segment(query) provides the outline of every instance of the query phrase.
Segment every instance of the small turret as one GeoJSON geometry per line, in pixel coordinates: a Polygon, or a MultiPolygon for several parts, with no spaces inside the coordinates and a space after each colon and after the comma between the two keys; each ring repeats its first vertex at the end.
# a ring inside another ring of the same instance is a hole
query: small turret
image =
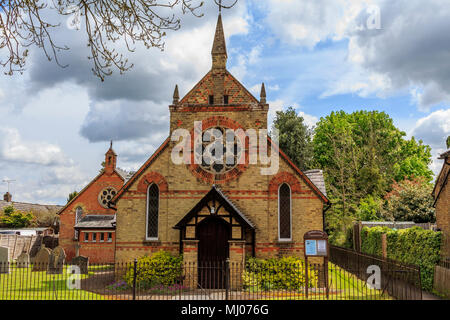
{"type": "Polygon", "coordinates": [[[116,167],[117,154],[116,154],[112,148],[112,141],[111,139],[110,147],[108,151],[106,152],[105,157],[105,173],[110,174],[112,174],[114,171],[116,167]]]}
{"type": "Polygon", "coordinates": [[[174,105],[178,104],[180,96],[179,95],[178,85],[176,85],[175,88],[173,96],[173,100],[172,104],[174,105]]]}
{"type": "Polygon", "coordinates": [[[260,103],[262,104],[266,104],[266,94],[265,87],[264,83],[262,83],[260,97],[260,103]]]}

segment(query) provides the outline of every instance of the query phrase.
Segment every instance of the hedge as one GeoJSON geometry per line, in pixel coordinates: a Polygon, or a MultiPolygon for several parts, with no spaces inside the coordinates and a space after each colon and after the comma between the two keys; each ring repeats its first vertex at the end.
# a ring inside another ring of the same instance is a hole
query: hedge
{"type": "Polygon", "coordinates": [[[440,256],[440,248],[442,233],[424,229],[417,227],[399,230],[395,230],[384,227],[377,227],[371,228],[363,227],[361,234],[362,245],[361,248],[362,252],[381,256],[381,235],[386,232],[387,240],[387,252],[388,258],[402,262],[416,265],[420,267],[421,273],[422,288],[427,291],[431,291],[433,287],[434,271],[435,265],[439,262],[440,256]]]}

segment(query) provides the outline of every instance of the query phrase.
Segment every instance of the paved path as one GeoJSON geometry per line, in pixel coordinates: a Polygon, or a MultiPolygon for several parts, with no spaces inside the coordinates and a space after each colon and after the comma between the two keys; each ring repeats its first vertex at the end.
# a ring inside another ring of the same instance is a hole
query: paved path
{"type": "Polygon", "coordinates": [[[422,300],[441,300],[443,299],[439,297],[435,295],[434,295],[431,293],[424,291],[422,291],[422,300]]]}

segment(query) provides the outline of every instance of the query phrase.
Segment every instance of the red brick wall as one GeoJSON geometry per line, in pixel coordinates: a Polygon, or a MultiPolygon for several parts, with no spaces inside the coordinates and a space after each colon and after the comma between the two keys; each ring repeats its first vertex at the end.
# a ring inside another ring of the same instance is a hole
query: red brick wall
{"type": "MultiPolygon", "coordinates": [[[[74,235],[75,213],[77,207],[81,207],[83,210],[83,215],[90,214],[109,214],[113,215],[115,211],[111,209],[106,209],[101,206],[98,201],[98,196],[101,190],[109,186],[114,187],[117,191],[122,187],[124,180],[115,172],[109,175],[104,173],[97,177],[78,196],[75,200],[66,207],[60,214],[60,224],[59,243],[64,249],[66,253],[68,262],[76,255],[76,247],[77,241],[74,240],[74,235]]],[[[94,247],[85,252],[90,258],[96,256],[101,257],[102,255],[99,245],[94,247]]],[[[112,246],[112,251],[114,251],[114,240],[112,246]]],[[[80,255],[84,255],[81,250],[80,251],[80,255]]]]}
{"type": "Polygon", "coordinates": [[[89,257],[89,263],[114,263],[115,241],[115,233],[110,230],[100,230],[96,231],[81,231],[79,241],[80,246],[79,255],[89,257]],[[108,233],[112,233],[112,237],[111,242],[108,242],[108,233]],[[85,242],[85,233],[89,234],[88,241],[89,242],[85,242]],[[93,233],[97,234],[96,238],[96,242],[93,242],[93,233]],[[102,243],[100,233],[104,233],[104,240],[102,243]]]}

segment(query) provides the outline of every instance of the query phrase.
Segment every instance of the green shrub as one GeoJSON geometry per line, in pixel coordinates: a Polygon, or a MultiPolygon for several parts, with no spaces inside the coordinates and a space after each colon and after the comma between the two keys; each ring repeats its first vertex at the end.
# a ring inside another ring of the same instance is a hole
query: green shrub
{"type": "Polygon", "coordinates": [[[370,228],[364,227],[361,232],[362,246],[361,245],[362,252],[381,256],[381,235],[386,232],[387,242],[387,250],[388,258],[405,263],[416,265],[420,267],[422,287],[424,290],[431,291],[433,286],[434,272],[434,268],[440,258],[440,248],[442,233],[424,229],[417,227],[400,230],[395,230],[384,227],[378,227],[370,228]]]}
{"type": "MultiPolygon", "coordinates": [[[[273,289],[281,289],[298,290],[305,287],[306,280],[305,277],[305,263],[303,260],[293,257],[285,257],[277,259],[274,258],[265,260],[262,259],[252,258],[247,259],[246,266],[243,276],[243,280],[244,288],[249,290],[256,289],[270,290],[273,289]]],[[[309,287],[314,286],[317,282],[317,272],[311,269],[308,269],[309,283],[309,287]]]]}
{"type": "MultiPolygon", "coordinates": [[[[136,283],[142,288],[149,288],[160,285],[169,286],[178,282],[182,275],[183,270],[182,261],[182,256],[178,256],[174,255],[169,252],[161,250],[150,257],[146,256],[139,258],[137,262],[137,272],[136,283]]],[[[131,287],[133,283],[133,276],[134,268],[132,264],[128,269],[124,279],[131,287]]]]}
{"type": "Polygon", "coordinates": [[[365,253],[381,256],[382,254],[382,242],[381,238],[382,234],[388,232],[390,229],[386,227],[373,227],[371,228],[367,227],[363,227],[361,231],[361,251],[365,253]]]}

